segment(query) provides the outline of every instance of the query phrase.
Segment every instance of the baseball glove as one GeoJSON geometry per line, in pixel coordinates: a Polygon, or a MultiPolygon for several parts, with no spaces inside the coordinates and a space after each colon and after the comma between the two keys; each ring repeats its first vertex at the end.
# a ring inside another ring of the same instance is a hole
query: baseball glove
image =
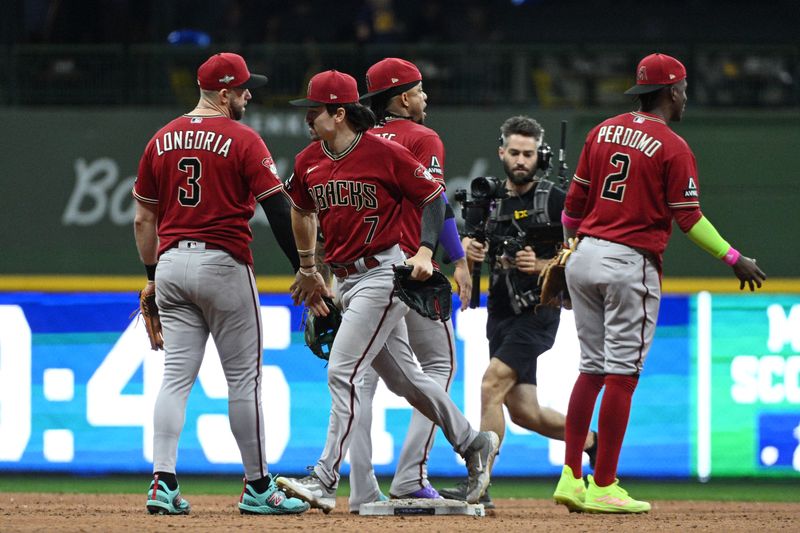
{"type": "Polygon", "coordinates": [[[329,314],[324,317],[315,315],[309,311],[307,311],[304,323],[304,335],[306,344],[317,357],[326,361],[329,359],[333,342],[340,326],[342,319],[341,312],[330,297],[322,296],[323,300],[326,304],[328,308],[329,314]]]}
{"type": "Polygon", "coordinates": [[[449,280],[441,271],[434,269],[432,276],[425,281],[415,280],[410,277],[414,269],[410,266],[394,266],[394,295],[419,314],[427,318],[444,322],[450,319],[452,302],[452,288],[449,280]]]}
{"type": "Polygon", "coordinates": [[[164,346],[161,323],[158,308],[155,297],[155,291],[147,288],[139,292],[139,310],[146,329],[152,350],[163,350],[164,346]]]}
{"type": "Polygon", "coordinates": [[[571,303],[569,298],[565,272],[566,263],[570,255],[575,248],[575,242],[570,242],[570,247],[561,249],[557,255],[547,264],[539,274],[538,283],[541,289],[540,302],[536,307],[538,308],[542,306],[548,307],[559,308],[563,305],[566,309],[571,309],[571,303]]]}

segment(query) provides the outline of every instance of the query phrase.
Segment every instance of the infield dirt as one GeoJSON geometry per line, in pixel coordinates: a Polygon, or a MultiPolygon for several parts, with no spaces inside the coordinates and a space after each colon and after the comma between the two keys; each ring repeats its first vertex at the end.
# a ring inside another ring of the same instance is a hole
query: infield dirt
{"type": "Polygon", "coordinates": [[[651,514],[627,516],[568,514],[565,508],[545,500],[495,499],[497,508],[482,518],[445,516],[407,517],[362,517],[347,513],[347,498],[338,498],[336,509],[327,516],[315,509],[299,516],[245,516],[238,513],[236,496],[186,496],[192,503],[192,513],[187,516],[152,516],[146,513],[143,496],[123,494],[0,493],[0,532],[23,531],[212,531],[216,532],[232,530],[342,532],[394,531],[435,533],[442,532],[499,531],[505,533],[528,531],[687,531],[795,531],[799,529],[800,504],[793,503],[654,501],[651,514]]]}

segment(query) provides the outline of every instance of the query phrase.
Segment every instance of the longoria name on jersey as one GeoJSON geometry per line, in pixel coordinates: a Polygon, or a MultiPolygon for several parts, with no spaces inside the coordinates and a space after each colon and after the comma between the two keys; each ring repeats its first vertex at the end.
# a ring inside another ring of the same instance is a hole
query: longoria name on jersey
{"type": "Polygon", "coordinates": [[[208,132],[200,130],[177,130],[165,132],[162,136],[155,139],[155,144],[158,157],[169,151],[182,149],[189,150],[204,150],[212,152],[223,157],[227,157],[231,147],[233,139],[214,132],[208,132]]]}
{"type": "Polygon", "coordinates": [[[323,210],[333,207],[353,207],[358,211],[365,209],[376,209],[378,204],[376,185],[354,180],[331,180],[323,184],[315,184],[308,189],[319,210],[323,210]]]}
{"type": "Polygon", "coordinates": [[[649,157],[652,157],[662,145],[661,141],[657,140],[653,137],[646,134],[640,130],[627,127],[620,125],[601,126],[597,135],[597,143],[611,143],[629,147],[640,151],[649,157]]]}

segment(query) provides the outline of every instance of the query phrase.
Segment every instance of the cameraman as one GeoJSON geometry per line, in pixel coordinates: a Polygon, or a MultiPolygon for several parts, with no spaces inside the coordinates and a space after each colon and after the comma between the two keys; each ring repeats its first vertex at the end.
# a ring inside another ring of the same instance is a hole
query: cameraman
{"type": "MultiPolygon", "coordinates": [[[[492,178],[477,178],[485,181],[482,191],[488,197],[494,198],[491,209],[464,209],[467,235],[479,234],[485,228],[486,244],[472,237],[465,237],[462,242],[470,264],[479,264],[488,258],[491,271],[488,305],[487,337],[489,341],[490,361],[481,384],[481,430],[494,430],[503,440],[505,427],[503,404],[507,407],[511,420],[516,424],[550,438],[565,440],[565,416],[550,408],[540,406],[537,401],[536,382],[537,357],[553,346],[560,319],[560,310],[549,307],[534,308],[539,302],[538,275],[549,259],[555,256],[562,243],[560,218],[565,199],[565,191],[548,180],[536,178],[537,171],[549,169],[550,149],[543,141],[544,130],[536,120],[525,116],[515,116],[506,120],[501,127],[499,154],[507,177],[504,183],[492,178]]],[[[595,432],[588,432],[584,446],[593,465],[596,448],[595,432]]],[[[462,499],[460,483],[456,488],[439,490],[443,497],[462,499]]],[[[486,505],[490,502],[488,491],[480,501],[486,505]]],[[[476,195],[473,181],[473,200],[476,195]]]]}

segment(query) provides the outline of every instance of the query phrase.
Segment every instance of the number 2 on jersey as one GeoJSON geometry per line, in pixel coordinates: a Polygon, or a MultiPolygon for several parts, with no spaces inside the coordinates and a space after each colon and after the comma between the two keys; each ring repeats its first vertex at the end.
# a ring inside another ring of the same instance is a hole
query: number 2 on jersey
{"type": "Polygon", "coordinates": [[[617,152],[610,157],[610,162],[618,171],[605,176],[601,193],[601,197],[610,200],[618,202],[622,202],[626,186],[625,180],[627,180],[630,166],[630,155],[617,152]]]}
{"type": "Polygon", "coordinates": [[[179,170],[187,174],[187,180],[188,190],[182,186],[178,188],[178,201],[182,206],[191,207],[195,207],[200,203],[201,193],[201,188],[199,182],[202,176],[202,166],[200,160],[195,157],[184,157],[179,160],[178,165],[179,170]]]}
{"type": "Polygon", "coordinates": [[[380,216],[367,216],[363,218],[364,223],[369,224],[369,228],[367,236],[364,242],[365,244],[369,244],[373,239],[379,222],[380,216]]]}

